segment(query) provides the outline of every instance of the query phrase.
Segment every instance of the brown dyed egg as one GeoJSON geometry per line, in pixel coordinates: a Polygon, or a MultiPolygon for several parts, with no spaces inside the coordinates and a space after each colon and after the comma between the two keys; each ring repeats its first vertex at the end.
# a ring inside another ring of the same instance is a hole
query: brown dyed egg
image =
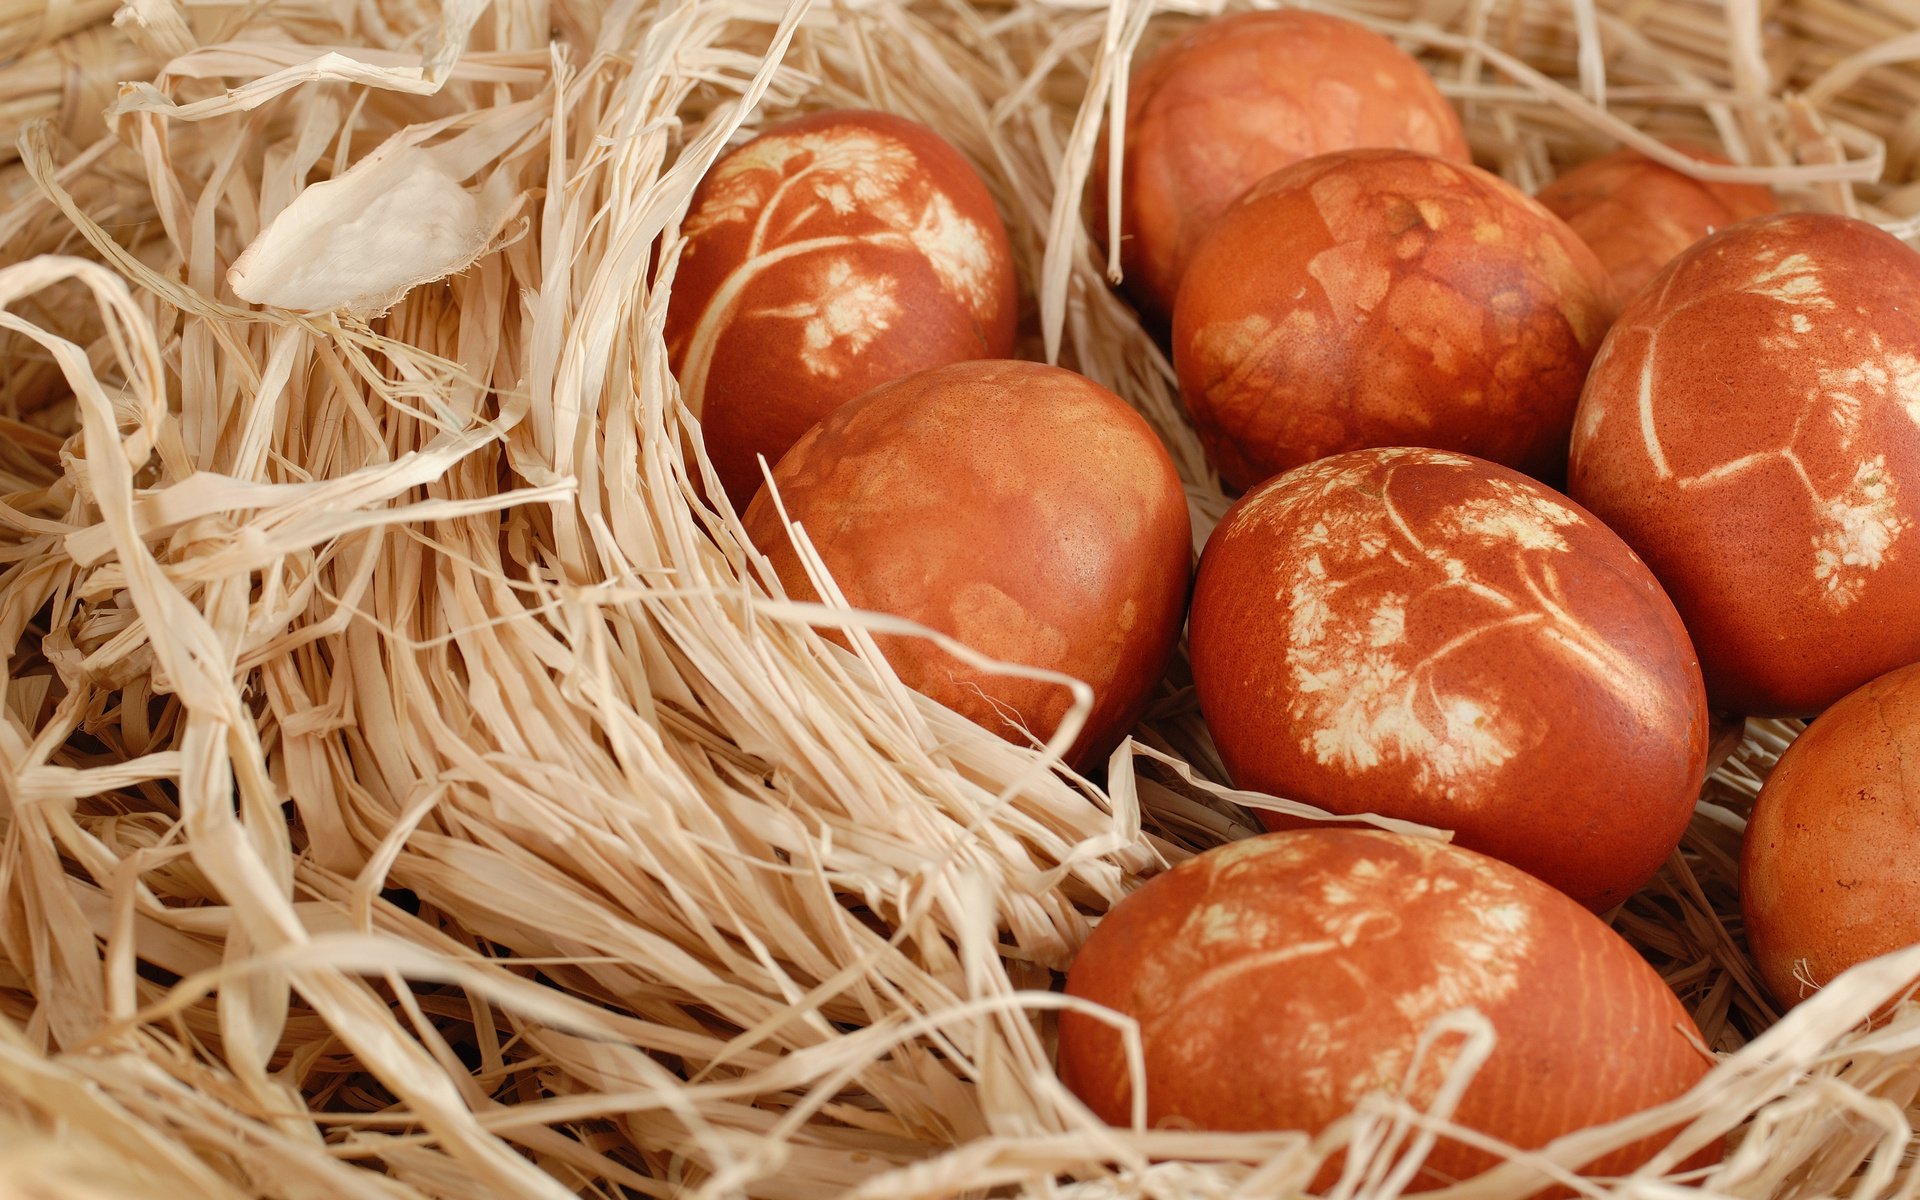
{"type": "MultiPolygon", "coordinates": [[[[1266,835],[1209,851],[1148,882],[1100,921],[1069,973],[1066,992],[1132,1017],[1140,1025],[1148,1125],[1225,1130],[1323,1130],[1374,1090],[1402,1094],[1417,1108],[1429,1105],[1461,1046],[1457,1036],[1442,1037],[1415,1071],[1418,1041],[1434,1020],[1469,1005],[1489,1019],[1498,1039],[1454,1114],[1459,1124],[1522,1148],[1536,1148],[1567,1132],[1619,1118],[1683,1094],[1709,1069],[1693,1021],[1659,976],[1619,935],[1567,898],[1510,866],[1438,841],[1376,831],[1318,829],[1266,835]]],[[[1133,1091],[1119,1028],[1068,1010],[1059,1023],[1059,1077],[1099,1118],[1129,1124],[1133,1091]]],[[[1494,1156],[1442,1138],[1415,1186],[1430,1188],[1495,1166],[1494,1156]]],[[[1583,1168],[1595,1175],[1631,1171],[1673,1138],[1669,1132],[1609,1154],[1583,1168]]],[[[1717,1159],[1718,1146],[1704,1149],[1695,1162],[1717,1159]]]]}
{"type": "Polygon", "coordinates": [[[670,361],[687,404],[700,421],[708,456],[735,506],[745,505],[763,480],[756,456],[775,462],[816,420],[873,387],[921,369],[960,360],[1004,357],[1012,353],[1017,297],[1007,234],[986,186],[958,151],[920,123],[878,112],[832,111],[803,117],[772,128],[721,158],[699,185],[683,228],[687,241],[674,282],[666,326],[670,361]]]}
{"type": "Polygon", "coordinates": [[[1679,842],[1703,780],[1708,718],[1703,685],[1684,627],[1650,572],[1598,521],[1543,485],[1494,464],[1444,452],[1403,448],[1354,452],[1301,467],[1246,495],[1216,528],[1201,559],[1191,613],[1190,652],[1199,703],[1235,784],[1345,814],[1373,812],[1454,830],[1461,845],[1511,862],[1597,910],[1621,902],[1653,875],[1679,842]]]}
{"type": "Polygon", "coordinates": [[[1920,302],[1920,255],[1868,224],[1836,216],[1785,213],[1739,223],[1686,251],[1629,305],[1601,351],[1581,401],[1570,461],[1570,492],[1635,548],[1665,585],[1693,637],[1716,708],[1754,715],[1810,715],[1877,675],[1920,659],[1920,302]]]}
{"type": "Polygon", "coordinates": [[[1872,681],[1831,706],[1786,750],[1761,790],[1746,831],[1741,864],[1741,898],[1751,952],[1767,988],[1788,1007],[1859,962],[1920,942],[1920,859],[1913,850],[1920,837],[1920,667],[1918,663],[1872,681]]]}
{"type": "MultiPolygon", "coordinates": [[[[1539,191],[1536,199],[1562,219],[1587,243],[1613,281],[1617,297],[1632,298],[1668,261],[1701,238],[1741,220],[1774,212],[1779,208],[1770,189],[1762,185],[1710,182],[1694,178],[1632,150],[1623,149],[1575,167],[1539,191]]],[[[1702,163],[1732,165],[1727,158],[1704,148],[1676,144],[1673,148],[1702,163]]]]}
{"type": "MultiPolygon", "coordinates": [[[[1469,151],[1458,117],[1419,64],[1383,37],[1335,15],[1291,10],[1238,13],[1205,22],[1153,55],[1129,82],[1122,178],[1122,262],[1129,292],[1147,315],[1165,320],[1187,262],[1206,228],[1247,188],[1273,171],[1321,153],[1366,146],[1404,148],[1469,161],[1469,151]]],[[[1104,204],[1104,170],[1095,177],[1096,194],[1104,204]]]]}
{"type": "Polygon", "coordinates": [[[1478,168],[1402,151],[1360,150],[1314,158],[1266,178],[1219,220],[1196,254],[1176,305],[1172,347],[1183,398],[1213,462],[1229,485],[1241,490],[1283,470],[1336,453],[1370,446],[1417,445],[1467,452],[1537,475],[1559,476],[1581,383],[1612,315],[1609,286],[1590,250],[1560,221],[1516,189],[1478,168]]]}
{"type": "MultiPolygon", "coordinates": [[[[1186,498],[1170,457],[1146,421],[1105,388],[1067,370],[1018,361],[985,361],[935,368],[881,387],[836,411],[804,436],[779,463],[773,477],[791,519],[804,527],[851,606],[912,618],[994,658],[1065,673],[1092,686],[1096,707],[1068,759],[1088,763],[1107,755],[1137,720],[1170,656],[1183,621],[1191,554],[1186,498]]],[[[1072,701],[1067,688],[976,670],[924,640],[882,635],[876,642],[904,683],[988,728],[1022,741],[1010,715],[1042,739],[1052,734],[1072,701]]],[[[773,563],[789,596],[815,597],[764,487],[745,514],[746,532],[773,563]]]]}

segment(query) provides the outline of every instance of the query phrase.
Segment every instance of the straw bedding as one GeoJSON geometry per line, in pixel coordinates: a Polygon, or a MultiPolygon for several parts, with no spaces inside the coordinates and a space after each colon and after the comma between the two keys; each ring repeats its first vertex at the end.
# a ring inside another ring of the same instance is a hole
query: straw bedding
{"type": "MultiPolygon", "coordinates": [[[[902,690],[865,640],[888,621],[775,598],[734,517],[702,502],[660,336],[682,214],[695,180],[731,138],[800,107],[873,104],[934,124],[982,168],[1009,220],[1023,271],[1025,354],[1054,357],[1117,389],[1156,423],[1188,480],[1199,541],[1224,508],[1155,349],[1110,290],[1081,205],[1103,111],[1120,100],[1128,58],[1195,12],[1039,0],[653,3],[648,0],[300,0],[249,6],[135,0],[108,26],[104,4],[0,10],[0,118],[26,126],[0,206],[0,639],[6,660],[0,923],[0,1193],[47,1198],[803,1197],[1284,1195],[1328,1153],[1354,1148],[1340,1196],[1390,1197],[1405,1180],[1383,1164],[1446,1117],[1377,1104],[1321,1139],[1098,1128],[1051,1075],[1052,982],[1098,914],[1155,870],[1255,826],[1244,806],[1282,803],[1229,791],[1177,665],[1144,726],[1098,782],[1070,777],[902,690]],[[810,625],[849,628],[861,655],[832,650],[810,625]]],[[[1640,129],[1716,140],[1800,205],[1848,210],[1920,233],[1920,11],[1908,0],[1355,1],[1343,7],[1419,49],[1467,117],[1477,154],[1525,186],[1640,129]]],[[[1673,1106],[1524,1159],[1551,1167],[1680,1119],[1732,1135],[1724,1164],[1683,1184],[1745,1197],[1912,1195],[1920,1010],[1855,1028],[1920,968],[1914,953],[1865,967],[1780,1020],[1743,955],[1733,884],[1741,815],[1793,727],[1757,722],[1710,784],[1681,853],[1614,921],[1666,973],[1725,1062],[1673,1106]]],[[[1517,1198],[1538,1178],[1503,1167],[1460,1194],[1517,1198]]],[[[1580,1191],[1671,1195],[1653,1175],[1580,1191]]]]}

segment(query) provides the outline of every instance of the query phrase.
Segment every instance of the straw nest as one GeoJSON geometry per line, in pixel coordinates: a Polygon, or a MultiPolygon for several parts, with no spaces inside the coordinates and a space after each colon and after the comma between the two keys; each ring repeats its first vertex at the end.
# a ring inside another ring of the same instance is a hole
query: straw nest
{"type": "MultiPolygon", "coordinates": [[[[1392,1194],[1385,1156],[1446,1117],[1378,1102],[1323,1138],[1118,1131],[1093,1124],[1051,1074],[1052,983],[1097,915],[1146,875],[1254,826],[1244,806],[1280,803],[1229,791],[1179,672],[1096,786],[905,693],[862,641],[879,620],[772,598],[732,516],[699,502],[661,336],[680,219],[695,181],[732,138],[804,106],[879,105],[934,124],[980,165],[1011,223],[1023,270],[1025,353],[1055,357],[1120,391],[1157,423],[1185,473],[1202,538],[1225,504],[1177,407],[1166,364],[1109,288],[1081,212],[1097,136],[1134,54],[1201,10],[1056,0],[655,3],[650,0],[302,0],[239,6],[136,0],[108,27],[97,2],[0,11],[15,116],[31,116],[0,212],[0,542],[5,846],[0,871],[0,1190],[19,1196],[179,1198],[1165,1196],[1285,1195],[1351,1145],[1343,1198],[1392,1194]],[[810,625],[851,627],[863,654],[834,651],[810,625]],[[89,96],[113,102],[108,124],[87,129],[89,96]]],[[[1354,0],[1345,8],[1419,50],[1467,117],[1477,155],[1526,187],[1617,140],[1683,132],[1717,141],[1796,204],[1857,212],[1911,237],[1920,227],[1920,12],[1911,0],[1575,0],[1354,0]]],[[[1686,1184],[1741,1197],[1913,1195],[1920,1008],[1867,1031],[1860,1022],[1920,969],[1912,954],[1864,967],[1781,1020],[1743,956],[1733,884],[1742,813],[1792,727],[1759,722],[1708,786],[1690,835],[1659,880],[1612,918],[1663,970],[1725,1062],[1670,1108],[1522,1159],[1549,1167],[1681,1118],[1731,1135],[1725,1163],[1686,1184]]],[[[1511,1166],[1460,1188],[1462,1197],[1521,1197],[1538,1179],[1511,1166]]],[[[1651,1195],[1668,1186],[1649,1176],[1579,1190],[1651,1195]]]]}

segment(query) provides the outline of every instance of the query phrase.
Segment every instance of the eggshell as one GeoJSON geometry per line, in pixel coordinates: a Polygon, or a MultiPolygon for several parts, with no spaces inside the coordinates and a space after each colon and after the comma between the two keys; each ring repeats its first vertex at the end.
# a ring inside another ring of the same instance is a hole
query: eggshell
{"type": "Polygon", "coordinates": [[[1404,151],[1362,150],[1320,156],[1267,177],[1224,215],[1198,250],[1176,303],[1172,347],[1183,398],[1212,460],[1229,486],[1242,490],[1278,472],[1342,451],[1382,445],[1423,445],[1475,454],[1538,475],[1559,476],[1582,380],[1612,316],[1609,284],[1593,255],[1565,225],[1515,188],[1476,168],[1404,151]]]}
{"type": "MultiPolygon", "coordinates": [[[[1444,1037],[1416,1069],[1416,1043],[1434,1020],[1469,1005],[1489,1018],[1498,1041],[1455,1112],[1460,1124],[1524,1148],[1670,1100],[1696,1083],[1709,1067],[1692,1020],[1655,971],[1620,937],[1572,901],[1514,868],[1442,842],[1375,831],[1320,829],[1267,835],[1202,853],[1141,887],[1099,923],[1069,973],[1066,992],[1136,1019],[1143,1047],[1147,1122],[1215,1130],[1325,1129],[1370,1092],[1384,1090],[1428,1106],[1461,1043],[1444,1037]]],[[[1059,1020],[1059,1075],[1102,1120],[1128,1123],[1133,1089],[1119,1029],[1071,1010],[1059,1020]]],[[[1491,1155],[1443,1138],[1415,1185],[1424,1189],[1476,1174],[1497,1162],[1491,1155]]],[[[1672,1139],[1667,1132],[1612,1153],[1586,1166],[1595,1175],[1632,1170],[1672,1139]]]]}
{"type": "MultiPolygon", "coordinates": [[[[1161,321],[1170,313],[1185,266],[1205,229],[1246,189],[1272,171],[1327,151],[1369,146],[1406,148],[1469,162],[1469,150],[1457,115],[1420,65],[1385,38],[1338,16],[1291,10],[1237,13],[1207,21],[1161,49],[1130,79],[1122,172],[1122,263],[1129,292],[1147,315],[1161,321]]],[[[1104,202],[1104,170],[1095,174],[1096,195],[1104,202]]]]}
{"type": "MultiPolygon", "coordinates": [[[[1538,192],[1536,199],[1562,219],[1584,240],[1612,279],[1617,297],[1633,297],[1669,261],[1701,238],[1738,221],[1775,212],[1779,207],[1770,189],[1763,185],[1710,182],[1694,178],[1632,150],[1623,149],[1587,162],[1563,174],[1538,192]]],[[[1672,147],[1704,164],[1731,165],[1730,160],[1712,151],[1689,145],[1672,147]]]]}
{"type": "Polygon", "coordinates": [[[1444,452],[1400,448],[1354,452],[1302,467],[1246,495],[1216,528],[1201,560],[1191,614],[1190,650],[1199,703],[1235,784],[1347,814],[1374,812],[1455,830],[1462,845],[1507,860],[1596,909],[1618,904],[1652,876],[1679,842],[1703,782],[1708,720],[1703,684],[1685,629],[1652,575],[1601,523],[1540,484],[1494,464],[1444,452]]]}
{"type": "MultiPolygon", "coordinates": [[[[773,477],[791,518],[804,527],[852,606],[909,617],[996,658],[1067,673],[1093,687],[1096,707],[1069,758],[1093,762],[1111,751],[1137,719],[1165,668],[1183,621],[1190,570],[1191,534],[1184,493],[1169,454],[1144,420],[1112,393],[1072,371],[1025,362],[990,360],[931,369],[879,388],[833,413],[800,440],[778,465],[773,477]]],[[[1009,713],[1042,738],[1055,732],[1072,699],[1064,687],[978,671],[922,639],[882,636],[877,643],[903,682],[990,729],[1021,741],[1009,713]]],[[[773,563],[790,596],[815,598],[765,488],[745,513],[746,532],[773,563]]]]}
{"type": "Polygon", "coordinates": [[[1581,400],[1570,461],[1570,492],[1635,548],[1662,581],[1694,637],[1715,707],[1753,715],[1810,715],[1877,675],[1920,658],[1920,366],[1920,255],[1866,223],[1829,215],[1783,214],[1738,223],[1685,251],[1628,307],[1601,352],[1581,400]]]}
{"type": "Polygon", "coordinates": [[[735,507],[746,504],[762,481],[757,455],[773,464],[815,421],[874,386],[930,366],[962,360],[1005,357],[1012,352],[1017,302],[1015,275],[1006,231],[985,185],[960,153],[928,128],[898,116],[868,111],[832,111],[805,116],[774,127],[719,159],[698,187],[682,230],[688,238],[672,288],[666,330],[671,363],[688,406],[699,419],[708,455],[735,507]]]}
{"type": "Polygon", "coordinates": [[[1874,680],[1832,705],[1787,749],[1760,792],[1749,821],[1741,861],[1741,902],[1751,951],[1765,984],[1778,1000],[1790,1006],[1856,963],[1920,942],[1920,859],[1913,851],[1920,838],[1920,665],[1913,665],[1874,680]]]}

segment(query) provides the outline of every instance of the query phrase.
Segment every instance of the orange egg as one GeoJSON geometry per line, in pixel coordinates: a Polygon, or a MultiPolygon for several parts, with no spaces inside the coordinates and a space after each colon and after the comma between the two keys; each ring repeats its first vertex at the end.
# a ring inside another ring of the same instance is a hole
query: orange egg
{"type": "MultiPolygon", "coordinates": [[[[1238,13],[1205,22],[1154,54],[1129,82],[1122,181],[1122,261],[1129,292],[1147,315],[1165,320],[1188,260],[1207,227],[1249,186],[1277,169],[1324,152],[1367,146],[1406,148],[1467,161],[1470,154],[1457,116],[1420,65],[1386,39],[1352,22],[1326,14],[1292,10],[1238,13]]],[[[1103,170],[1095,178],[1096,195],[1104,202],[1103,170]]]]}
{"type": "Polygon", "coordinates": [[[763,480],[757,456],[773,464],[815,421],[874,386],[924,368],[961,360],[1004,357],[1012,352],[1017,299],[1010,243],[991,196],[964,156],[929,129],[902,117],[867,111],[831,111],[798,118],[771,129],[720,158],[700,184],[683,227],[688,240],[672,287],[666,329],[670,360],[688,406],[699,419],[708,456],[735,507],[745,505],[763,480]]]}
{"type": "Polygon", "coordinates": [[[1630,304],[1609,336],[1586,385],[1571,446],[1570,491],[1644,557],[1672,597],[1698,649],[1715,708],[1755,715],[1809,715],[1880,674],[1920,659],[1920,303],[1920,255],[1865,222],[1818,214],[1782,214],[1742,222],[1701,241],[1674,261],[1630,304]]]}
{"type": "Polygon", "coordinates": [[[1789,1007],[1852,965],[1920,942],[1920,860],[1912,851],[1920,836],[1920,663],[1873,680],[1828,708],[1786,751],[1762,788],[1748,824],[1741,861],[1741,899],[1751,953],[1770,992],[1789,1007]]]}
{"type": "MultiPolygon", "coordinates": [[[[1771,189],[1763,185],[1710,182],[1694,178],[1632,150],[1622,149],[1573,168],[1539,191],[1536,199],[1566,222],[1588,244],[1610,276],[1619,299],[1630,299],[1670,260],[1698,240],[1737,221],[1778,211],[1771,189]]],[[[1731,165],[1728,159],[1712,151],[1688,145],[1674,145],[1677,150],[1702,163],[1731,165]]]]}
{"type": "MultiPolygon", "coordinates": [[[[1148,882],[1100,921],[1070,970],[1066,992],[1135,1019],[1144,1053],[1145,1110],[1149,1126],[1321,1132],[1372,1091],[1400,1094],[1418,1108],[1430,1105],[1461,1044],[1444,1036],[1416,1066],[1418,1042],[1436,1018],[1472,1006],[1489,1020],[1498,1039],[1454,1114],[1459,1124],[1522,1148],[1536,1148],[1563,1134],[1630,1114],[1685,1093],[1709,1068],[1693,1021],[1655,971],[1618,935],[1566,897],[1503,863],[1441,842],[1376,831],[1319,829],[1267,835],[1209,851],[1148,882]]],[[[1120,1029],[1070,1010],[1059,1019],[1059,1074],[1065,1084],[1103,1120],[1128,1123],[1134,1094],[1120,1029]]],[[[1415,1184],[1428,1189],[1496,1165],[1493,1155],[1442,1138],[1415,1184]]],[[[1584,1166],[1595,1175],[1631,1171],[1672,1139],[1671,1132],[1618,1150],[1584,1166]]],[[[1718,1157],[1710,1146],[1695,1161],[1718,1157]]]]}
{"type": "Polygon", "coordinates": [[[1246,495],[1216,528],[1201,560],[1191,612],[1190,652],[1199,703],[1235,784],[1347,814],[1374,812],[1455,830],[1462,845],[1512,862],[1595,909],[1619,903],[1648,880],[1680,842],[1703,780],[1708,727],[1704,687],[1685,629],[1648,569],[1601,523],[1540,483],[1490,463],[1435,450],[1380,449],[1335,456],[1291,472],[1246,495]]]}
{"type": "MultiPolygon", "coordinates": [[[[1092,686],[1096,707],[1069,760],[1093,762],[1109,753],[1136,721],[1168,662],[1183,621],[1191,555],[1189,519],[1183,489],[1170,457],[1148,424],[1114,394],[1072,371],[1025,362],[990,360],[932,369],[883,386],[836,411],[802,438],[777,466],[773,477],[790,517],[804,527],[851,605],[910,618],[998,659],[1061,672],[1092,686]]],[[[920,639],[882,635],[877,643],[903,682],[988,728],[1022,741],[1016,722],[1041,738],[1053,734],[1071,701],[1060,685],[984,672],[920,639]]],[[[815,597],[765,488],[745,513],[746,530],[795,598],[815,597]]]]}
{"type": "Polygon", "coordinates": [[[1182,396],[1213,462],[1231,488],[1243,489],[1279,472],[1331,454],[1370,446],[1415,445],[1462,451],[1544,477],[1559,477],[1582,380],[1612,316],[1611,288],[1592,253],[1565,224],[1509,184],[1476,168],[1405,151],[1359,150],[1313,158],[1265,178],[1220,219],[1195,255],[1176,304],[1172,345],[1182,396]]]}

